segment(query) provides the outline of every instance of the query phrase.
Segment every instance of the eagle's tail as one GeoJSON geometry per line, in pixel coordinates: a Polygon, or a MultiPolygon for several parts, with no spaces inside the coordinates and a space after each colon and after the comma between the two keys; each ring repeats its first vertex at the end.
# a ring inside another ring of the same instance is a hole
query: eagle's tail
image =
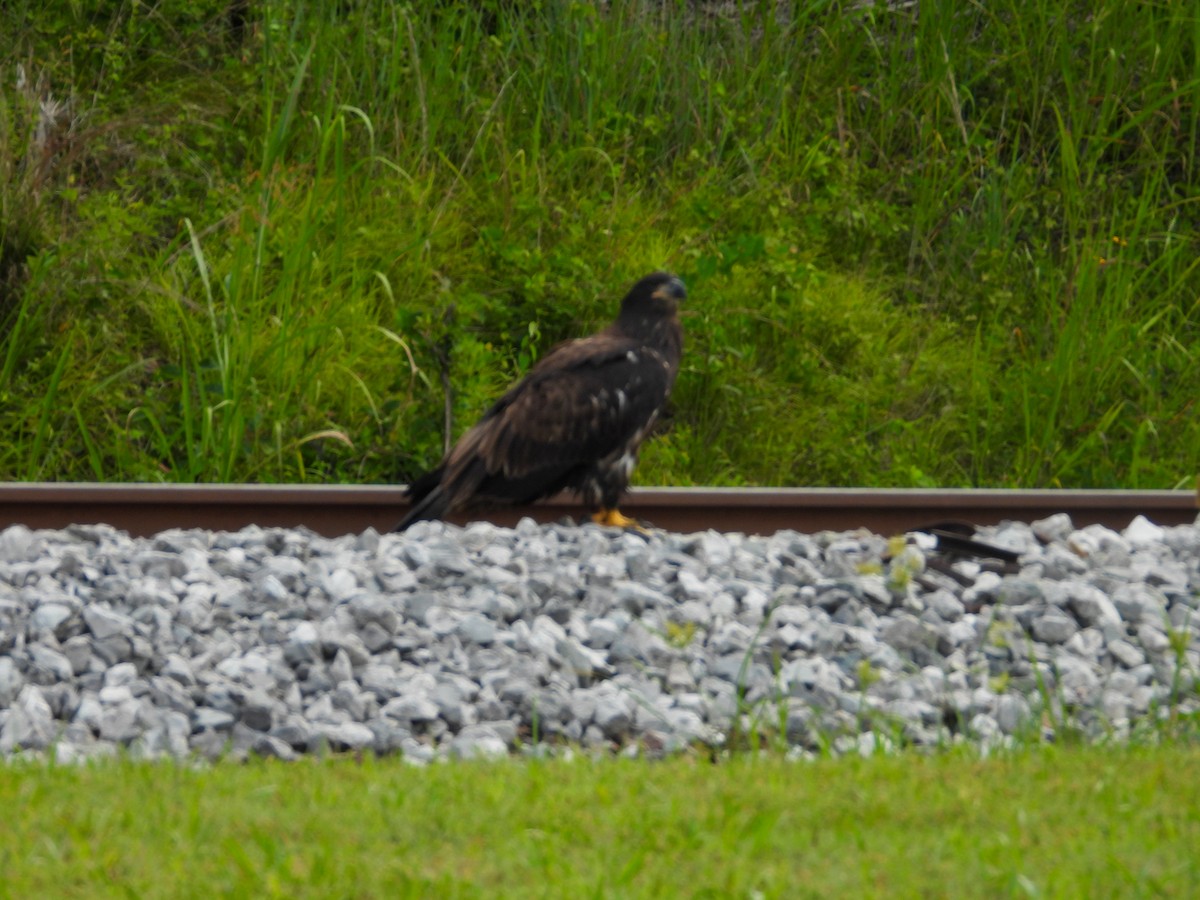
{"type": "Polygon", "coordinates": [[[409,488],[407,492],[412,504],[406,516],[396,527],[395,531],[402,531],[419,520],[440,519],[469,507],[479,499],[475,496],[488,475],[483,460],[476,458],[463,465],[448,465],[444,462],[436,469],[417,479],[409,488]]]}
{"type": "Polygon", "coordinates": [[[393,531],[402,532],[417,521],[443,518],[449,506],[449,499],[440,485],[427,494],[419,502],[415,503],[393,531]]]}
{"type": "Polygon", "coordinates": [[[443,468],[439,467],[416,480],[408,489],[408,495],[412,501],[410,509],[393,531],[399,532],[403,531],[416,522],[429,519],[438,519],[444,516],[450,507],[450,497],[443,483],[443,468]]]}

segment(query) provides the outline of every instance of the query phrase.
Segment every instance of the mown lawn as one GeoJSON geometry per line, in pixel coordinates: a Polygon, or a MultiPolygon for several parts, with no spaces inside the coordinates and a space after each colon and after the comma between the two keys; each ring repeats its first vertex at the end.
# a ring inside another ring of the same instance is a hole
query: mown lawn
{"type": "Polygon", "coordinates": [[[664,761],[594,760],[458,763],[416,768],[402,762],[342,759],[201,767],[121,761],[81,766],[10,765],[0,769],[0,897],[486,897],[499,896],[918,897],[1191,897],[1200,881],[1200,750],[1191,745],[1157,747],[1033,748],[983,759],[965,752],[792,762],[741,757],[718,765],[688,757],[664,761]]]}

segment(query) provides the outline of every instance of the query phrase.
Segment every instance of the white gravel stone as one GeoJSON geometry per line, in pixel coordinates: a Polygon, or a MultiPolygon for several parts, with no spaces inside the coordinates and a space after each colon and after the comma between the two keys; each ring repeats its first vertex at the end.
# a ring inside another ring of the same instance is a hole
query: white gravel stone
{"type": "Polygon", "coordinates": [[[39,551],[36,539],[30,529],[23,525],[11,525],[0,532],[0,562],[12,564],[32,561],[38,557],[39,551]]]}
{"type": "Polygon", "coordinates": [[[1084,625],[1121,625],[1121,616],[1113,602],[1104,592],[1089,584],[1083,583],[1073,583],[1066,586],[1069,599],[1067,605],[1084,625]]]}
{"type": "Polygon", "coordinates": [[[1122,536],[1132,547],[1148,547],[1162,542],[1166,531],[1161,527],[1151,522],[1142,515],[1137,515],[1123,531],[1122,536]]]}
{"type": "Polygon", "coordinates": [[[1074,530],[1074,526],[1068,514],[1064,513],[1058,513],[1044,519],[1036,521],[1031,524],[1031,530],[1038,539],[1048,544],[1064,542],[1074,530]]]}
{"type": "Polygon", "coordinates": [[[250,528],[231,534],[176,530],[140,540],[103,527],[58,533],[12,527],[0,532],[0,755],[42,752],[53,742],[66,760],[127,747],[135,755],[241,757],[250,752],[285,759],[320,750],[400,753],[415,762],[506,754],[530,739],[664,754],[698,742],[720,747],[738,715],[773,724],[784,718],[786,738],[800,755],[826,748],[879,752],[883,733],[920,745],[967,739],[988,748],[1028,733],[1048,695],[1056,722],[1063,716],[1100,739],[1129,732],[1172,695],[1181,710],[1200,706],[1193,678],[1173,685],[1176,671],[1200,671],[1200,528],[1133,521],[1126,529],[1081,528],[1060,516],[981,530],[978,538],[1022,553],[1019,573],[971,559],[951,560],[951,577],[932,564],[938,552],[918,537],[887,563],[888,541],[866,532],[753,536],[720,534],[631,536],[612,530],[521,522],[517,529],[424,523],[401,535],[364,534],[332,541],[301,531],[250,528]]]}
{"type": "Polygon", "coordinates": [[[0,710],[9,707],[17,697],[24,682],[24,678],[14,659],[9,656],[0,656],[0,710]]]}
{"type": "Polygon", "coordinates": [[[109,667],[104,674],[104,684],[105,688],[127,687],[138,678],[138,671],[136,666],[128,662],[123,662],[109,667]]]}
{"type": "Polygon", "coordinates": [[[75,673],[67,657],[50,644],[38,643],[28,649],[28,664],[23,673],[25,680],[41,686],[70,681],[75,673]]]}
{"type": "Polygon", "coordinates": [[[19,693],[14,704],[9,709],[0,732],[0,752],[10,753],[16,750],[42,750],[49,746],[55,735],[57,727],[52,711],[41,690],[35,685],[26,685],[19,693]]]}
{"type": "Polygon", "coordinates": [[[365,725],[353,722],[321,723],[316,726],[316,734],[327,743],[330,748],[336,750],[359,750],[370,746],[375,741],[375,733],[365,725]]]}
{"type": "Polygon", "coordinates": [[[481,645],[487,645],[495,642],[497,631],[497,625],[493,620],[480,613],[471,613],[457,623],[456,629],[459,636],[465,641],[481,645]]]}
{"type": "Polygon", "coordinates": [[[381,711],[384,715],[405,722],[425,723],[434,721],[438,718],[439,712],[438,705],[432,700],[423,696],[409,696],[396,698],[384,705],[381,711]]]}
{"type": "Polygon", "coordinates": [[[1127,641],[1118,639],[1107,643],[1107,649],[1114,659],[1126,668],[1132,669],[1145,663],[1145,654],[1132,644],[1127,641]]]}
{"type": "Polygon", "coordinates": [[[115,635],[128,635],[133,629],[133,623],[131,618],[102,605],[92,604],[84,607],[83,619],[92,635],[99,641],[115,635]]]}
{"type": "Polygon", "coordinates": [[[1032,716],[1032,710],[1028,701],[1022,695],[1004,694],[997,700],[995,710],[995,720],[1001,731],[1005,734],[1011,735],[1026,727],[1032,716]]]}
{"type": "Polygon", "coordinates": [[[1078,631],[1078,626],[1074,619],[1056,610],[1052,610],[1035,618],[1032,623],[1032,633],[1034,638],[1041,642],[1049,644],[1063,644],[1078,631]]]}
{"type": "Polygon", "coordinates": [[[30,617],[30,628],[36,632],[45,632],[53,634],[72,617],[73,611],[69,605],[52,602],[46,602],[38,605],[30,617]]]}

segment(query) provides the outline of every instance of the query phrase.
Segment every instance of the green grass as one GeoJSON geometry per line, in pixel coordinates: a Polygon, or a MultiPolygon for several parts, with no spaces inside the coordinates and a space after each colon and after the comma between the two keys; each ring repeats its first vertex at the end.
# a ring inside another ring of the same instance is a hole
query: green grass
{"type": "Polygon", "coordinates": [[[340,759],[286,764],[266,762],[205,768],[113,761],[83,766],[15,765],[0,770],[2,896],[106,897],[273,896],[301,897],[540,896],[826,897],[830,896],[1081,897],[1190,896],[1200,872],[1194,849],[1200,838],[1200,758],[1193,746],[1155,748],[1039,749],[981,760],[964,753],[789,762],[742,757],[718,766],[684,758],[652,763],[613,760],[477,763],[412,767],[400,762],[340,759]]]}
{"type": "Polygon", "coordinates": [[[1200,323],[1196,146],[1200,130],[1200,13],[1187,3],[1053,0],[850,10],[840,3],[734,4],[717,16],[685,2],[541,3],[252,3],[247,28],[231,33],[227,1],[123,3],[107,5],[9,3],[0,47],[0,187],[0,478],[176,481],[402,481],[428,466],[505,385],[553,342],[603,325],[625,286],[652,267],[677,269],[689,282],[686,356],[667,433],[646,450],[640,483],[1175,487],[1200,472],[1200,323]]]}

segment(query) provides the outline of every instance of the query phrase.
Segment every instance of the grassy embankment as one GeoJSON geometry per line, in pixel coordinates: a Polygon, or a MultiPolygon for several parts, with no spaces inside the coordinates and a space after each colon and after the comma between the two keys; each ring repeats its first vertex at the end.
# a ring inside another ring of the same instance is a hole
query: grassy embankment
{"type": "Polygon", "coordinates": [[[921,13],[797,3],[793,18],[747,3],[742,14],[694,13],[686,3],[615,2],[603,13],[584,3],[251,3],[245,27],[231,30],[226,0],[195,3],[6,4],[0,57],[0,479],[404,481],[440,455],[447,387],[455,435],[549,343],[605,323],[625,285],[649,268],[672,267],[690,281],[689,344],[669,434],[647,450],[639,483],[1173,487],[1200,471],[1197,142],[1200,131],[1200,13],[1187,3],[922,4],[921,13]]]}
{"type": "MultiPolygon", "coordinates": [[[[691,285],[688,356],[670,434],[648,450],[640,483],[1089,486],[1172,487],[1200,469],[1197,148],[1200,119],[1200,14],[1185,3],[921,4],[921,15],[808,4],[790,23],[755,11],[729,18],[687,14],[683,4],[614,2],[604,15],[581,3],[253,4],[246,29],[229,33],[225,0],[194,3],[6,4],[0,57],[0,478],[402,481],[439,455],[447,384],[456,432],[549,342],[603,323],[626,282],[658,265],[682,271],[691,285]]],[[[1195,886],[1200,801],[1194,748],[1172,743],[1160,748],[1043,750],[980,761],[954,754],[792,764],[736,758],[728,764],[528,763],[410,768],[394,762],[229,765],[210,769],[128,764],[0,768],[0,896],[447,895],[912,895],[1187,896],[1195,886]]]]}
{"type": "Polygon", "coordinates": [[[0,768],[0,897],[496,897],[839,897],[844,896],[933,897],[1191,897],[1200,878],[1200,785],[1195,748],[1158,748],[1043,749],[980,760],[965,754],[834,759],[802,763],[741,758],[718,767],[687,758],[651,764],[627,761],[503,762],[413,768],[400,762],[338,761],[215,767],[107,763],[84,766],[0,768]]]}

